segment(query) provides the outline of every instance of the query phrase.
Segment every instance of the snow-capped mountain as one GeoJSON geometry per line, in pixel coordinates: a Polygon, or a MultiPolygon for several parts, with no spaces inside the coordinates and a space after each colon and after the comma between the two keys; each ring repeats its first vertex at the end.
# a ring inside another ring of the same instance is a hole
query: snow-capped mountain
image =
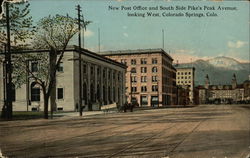
{"type": "Polygon", "coordinates": [[[220,57],[216,57],[212,59],[207,60],[208,63],[216,67],[217,67],[233,70],[241,70],[245,68],[241,65],[241,63],[236,60],[232,58],[221,56],[220,57]]]}
{"type": "Polygon", "coordinates": [[[250,75],[250,62],[248,63],[241,63],[238,61],[232,58],[226,57],[215,57],[215,58],[207,60],[197,60],[192,63],[179,64],[178,68],[179,67],[195,67],[195,84],[198,85],[203,85],[205,82],[205,77],[208,73],[210,80],[211,84],[231,84],[231,82],[233,74],[236,74],[237,81],[238,83],[242,83],[243,82],[249,78],[248,75],[250,75]]]}

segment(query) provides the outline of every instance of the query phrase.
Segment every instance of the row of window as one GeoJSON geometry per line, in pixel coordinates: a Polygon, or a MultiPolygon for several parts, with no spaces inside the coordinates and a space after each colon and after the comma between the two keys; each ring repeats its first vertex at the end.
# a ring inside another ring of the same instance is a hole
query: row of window
{"type": "MultiPolygon", "coordinates": [[[[39,71],[39,62],[35,61],[33,62],[31,62],[31,67],[30,68],[31,72],[33,72],[34,73],[39,71]]],[[[63,72],[64,70],[63,66],[63,62],[60,62],[58,67],[57,70],[59,72],[63,72]]]]}
{"type": "Polygon", "coordinates": [[[177,79],[191,79],[191,76],[184,76],[186,77],[182,76],[181,77],[177,77],[177,79]]]}
{"type": "MultiPolygon", "coordinates": [[[[148,64],[147,59],[148,58],[141,58],[140,60],[140,64],[148,64]]],[[[157,64],[158,62],[157,58],[152,58],[151,61],[152,64],[157,64]]],[[[137,64],[137,60],[135,59],[131,59],[131,65],[136,65],[137,64]]],[[[121,59],[121,63],[125,64],[126,66],[127,64],[127,59],[121,59]]]]}
{"type": "Polygon", "coordinates": [[[179,85],[181,83],[191,83],[191,81],[178,81],[179,85]]]}
{"type": "MultiPolygon", "coordinates": [[[[35,86],[31,87],[31,99],[30,97],[31,101],[40,101],[40,97],[41,99],[40,94],[40,88],[35,86]]],[[[59,100],[64,99],[64,89],[62,88],[57,88],[57,99],[59,100]]]]}
{"type": "MultiPolygon", "coordinates": [[[[131,76],[131,82],[136,83],[137,81],[137,76],[131,76]]],[[[141,76],[141,82],[147,82],[147,76],[141,76]]],[[[152,76],[152,82],[157,82],[157,76],[152,76]]]]}
{"type": "MultiPolygon", "coordinates": [[[[37,87],[35,82],[34,81],[31,85],[30,91],[31,93],[30,97],[30,101],[40,101],[41,96],[40,98],[40,96],[41,92],[39,87],[37,87]]],[[[57,88],[57,99],[59,100],[64,98],[64,89],[62,88],[57,88]]],[[[16,96],[15,85],[12,85],[12,94],[11,92],[12,96],[10,97],[12,97],[12,101],[16,101],[16,96]]]]}
{"type": "MultiPolygon", "coordinates": [[[[147,73],[147,67],[141,67],[141,73],[147,73]]],[[[153,67],[152,70],[153,73],[159,72],[158,71],[157,67],[153,67]]],[[[131,68],[131,73],[136,73],[136,71],[137,73],[136,68],[131,68]]]]}
{"type": "MultiPolygon", "coordinates": [[[[152,85],[152,90],[153,92],[157,92],[158,90],[158,85],[152,85]]],[[[147,92],[147,86],[141,86],[141,92],[147,92]]],[[[132,88],[131,86],[131,91],[133,92],[137,92],[137,87],[133,86],[132,88]]]]}
{"type": "MultiPolygon", "coordinates": [[[[94,66],[91,66],[90,69],[91,76],[92,75],[96,72],[95,71],[94,66]]],[[[83,67],[83,73],[86,74],[87,72],[87,65],[84,64],[83,67]]],[[[99,76],[101,72],[99,67],[97,67],[97,71],[96,69],[97,73],[98,77],[99,76]]],[[[106,71],[107,70],[103,69],[103,78],[106,78],[106,71]]],[[[111,71],[108,71],[108,78],[111,79],[111,71]]],[[[113,71],[113,79],[115,79],[116,75],[115,71],[114,73],[113,71]]],[[[118,80],[120,80],[120,74],[117,75],[118,80]]]]}
{"type": "Polygon", "coordinates": [[[191,75],[191,72],[177,72],[178,75],[191,75]]]}

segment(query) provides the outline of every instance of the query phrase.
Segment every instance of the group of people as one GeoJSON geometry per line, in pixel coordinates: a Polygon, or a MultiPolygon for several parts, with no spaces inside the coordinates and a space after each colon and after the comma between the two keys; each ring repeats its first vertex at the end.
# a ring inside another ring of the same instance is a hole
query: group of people
{"type": "Polygon", "coordinates": [[[133,112],[134,107],[138,106],[140,105],[136,102],[132,102],[132,103],[125,102],[125,104],[119,108],[119,111],[127,112],[127,110],[130,110],[130,112],[133,112]]]}

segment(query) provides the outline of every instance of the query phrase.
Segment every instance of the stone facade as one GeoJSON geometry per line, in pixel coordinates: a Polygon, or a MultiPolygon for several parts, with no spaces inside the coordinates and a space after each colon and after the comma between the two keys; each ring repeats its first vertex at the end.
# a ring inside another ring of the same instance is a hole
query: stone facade
{"type": "MultiPolygon", "coordinates": [[[[70,111],[74,111],[78,110],[78,106],[80,103],[80,86],[82,89],[82,105],[85,106],[85,110],[99,110],[101,106],[116,103],[119,105],[123,105],[125,102],[125,76],[126,66],[123,64],[114,61],[82,48],[80,51],[78,47],[69,47],[65,53],[60,65],[60,69],[57,73],[56,88],[56,110],[70,111]],[[82,73],[81,80],[82,85],[79,85],[80,78],[79,73],[79,53],[81,53],[81,67],[82,73]]],[[[15,89],[15,100],[13,103],[13,111],[22,111],[43,110],[43,97],[39,87],[35,87],[31,78],[27,84],[22,86],[21,88],[15,89]],[[37,96],[33,96],[35,92],[37,96]]],[[[0,73],[1,77],[0,88],[0,95],[1,107],[4,101],[2,76],[3,72],[2,64],[1,63],[0,73]]],[[[26,53],[34,53],[38,51],[33,50],[26,53]]],[[[49,52],[45,50],[40,52],[47,53],[45,52],[49,52]]]]}
{"type": "Polygon", "coordinates": [[[173,59],[164,50],[160,49],[144,49],[140,50],[133,50],[113,51],[101,52],[102,55],[118,62],[123,63],[127,65],[126,82],[126,91],[127,101],[130,102],[137,101],[139,104],[139,106],[154,106],[152,107],[170,105],[174,104],[174,97],[177,97],[173,93],[174,88],[175,84],[175,74],[176,70],[172,66],[173,59]]]}
{"type": "Polygon", "coordinates": [[[189,102],[190,104],[194,104],[194,82],[195,72],[195,68],[191,67],[181,68],[180,69],[177,65],[176,70],[177,70],[176,75],[176,84],[179,86],[181,86],[185,88],[188,87],[189,89],[189,102]]]}
{"type": "Polygon", "coordinates": [[[205,84],[204,86],[200,86],[202,85],[196,87],[199,91],[199,96],[200,104],[209,103],[243,103],[248,100],[247,96],[247,92],[248,92],[246,87],[248,87],[246,83],[248,83],[248,81],[246,81],[242,84],[237,84],[236,75],[233,75],[232,82],[232,84],[230,85],[210,85],[210,83],[208,75],[206,77],[205,84]]]}

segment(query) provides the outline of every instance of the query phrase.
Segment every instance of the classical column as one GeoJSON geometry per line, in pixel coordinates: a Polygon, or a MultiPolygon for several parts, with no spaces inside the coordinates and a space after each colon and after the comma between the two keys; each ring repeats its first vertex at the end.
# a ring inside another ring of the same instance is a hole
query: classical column
{"type": "Polygon", "coordinates": [[[90,69],[90,64],[88,63],[86,64],[87,76],[87,92],[86,90],[87,94],[87,101],[86,105],[88,105],[91,98],[90,89],[91,81],[90,80],[91,76],[90,69]]]}
{"type": "Polygon", "coordinates": [[[113,77],[113,71],[111,68],[109,74],[110,72],[110,100],[113,102],[111,102],[112,104],[114,102],[113,97],[114,99],[113,94],[114,96],[113,89],[113,82],[114,84],[113,77]]]}
{"type": "Polygon", "coordinates": [[[103,85],[104,81],[103,74],[103,69],[104,68],[100,67],[100,90],[99,88],[100,94],[100,99],[102,106],[104,101],[103,96],[103,85]]]}
{"type": "Polygon", "coordinates": [[[109,82],[109,68],[106,68],[106,98],[107,104],[111,104],[109,102],[109,85],[110,87],[109,82]]]}

